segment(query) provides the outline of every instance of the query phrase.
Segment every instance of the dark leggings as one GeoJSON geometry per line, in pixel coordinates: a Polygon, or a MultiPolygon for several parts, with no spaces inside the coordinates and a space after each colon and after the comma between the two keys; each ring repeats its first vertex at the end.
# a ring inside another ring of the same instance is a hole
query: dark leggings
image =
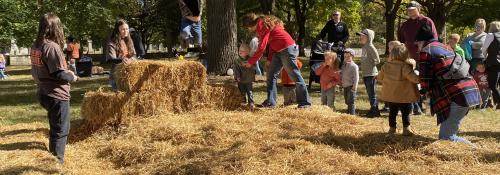
{"type": "Polygon", "coordinates": [[[487,77],[489,88],[491,89],[492,95],[494,101],[496,105],[500,104],[500,96],[499,91],[497,87],[498,87],[500,75],[499,76],[500,70],[500,66],[488,66],[487,69],[487,77]]]}
{"type": "Polygon", "coordinates": [[[396,128],[397,123],[396,120],[397,115],[399,111],[400,109],[402,114],[403,127],[407,127],[410,126],[409,114],[412,109],[412,103],[387,103],[389,107],[389,124],[391,128],[396,128]]]}

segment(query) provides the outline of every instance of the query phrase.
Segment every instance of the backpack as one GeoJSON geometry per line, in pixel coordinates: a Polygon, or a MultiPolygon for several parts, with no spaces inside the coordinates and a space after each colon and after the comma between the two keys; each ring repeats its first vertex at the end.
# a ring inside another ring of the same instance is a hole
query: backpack
{"type": "Polygon", "coordinates": [[[446,67],[438,71],[437,74],[439,76],[438,79],[447,80],[457,80],[461,79],[470,78],[471,77],[469,73],[470,65],[465,58],[463,58],[458,54],[453,51],[450,51],[440,46],[432,46],[426,48],[426,52],[430,54],[433,57],[443,59],[443,60],[452,59],[452,62],[446,67]]]}
{"type": "Polygon", "coordinates": [[[500,43],[499,39],[495,33],[493,33],[494,39],[491,43],[487,49],[488,56],[487,56],[486,60],[486,64],[489,66],[495,66],[500,65],[500,43]]]}

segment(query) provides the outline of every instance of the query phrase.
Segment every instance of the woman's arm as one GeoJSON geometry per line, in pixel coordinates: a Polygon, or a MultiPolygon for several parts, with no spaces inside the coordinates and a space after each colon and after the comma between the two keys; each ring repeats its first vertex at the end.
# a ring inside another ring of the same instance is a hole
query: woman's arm
{"type": "Polygon", "coordinates": [[[484,56],[487,57],[487,50],[491,43],[493,42],[494,38],[494,34],[488,34],[485,38],[484,44],[482,48],[481,49],[482,51],[484,56]]]}

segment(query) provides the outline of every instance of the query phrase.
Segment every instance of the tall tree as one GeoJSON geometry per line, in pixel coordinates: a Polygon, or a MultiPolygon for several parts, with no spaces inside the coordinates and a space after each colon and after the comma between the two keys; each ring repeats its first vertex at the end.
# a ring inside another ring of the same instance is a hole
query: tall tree
{"type": "Polygon", "coordinates": [[[435,25],[437,31],[441,38],[443,38],[444,37],[440,35],[445,32],[445,29],[446,23],[450,14],[454,14],[455,11],[465,4],[465,0],[416,0],[423,6],[425,11],[427,12],[427,16],[432,19],[435,25]]]}
{"type": "Polygon", "coordinates": [[[259,0],[262,11],[262,13],[268,15],[273,14],[273,12],[275,4],[275,0],[259,0]]]}
{"type": "MultiPolygon", "coordinates": [[[[380,5],[385,8],[384,16],[385,18],[385,25],[386,33],[385,35],[386,41],[391,41],[395,40],[395,24],[398,12],[400,8],[402,1],[403,0],[383,0],[383,3],[376,0],[367,0],[369,1],[380,5]]],[[[388,43],[390,42],[386,42],[385,53],[388,53],[388,43]]]]}
{"type": "Polygon", "coordinates": [[[297,43],[299,46],[299,56],[305,56],[305,51],[304,47],[306,34],[306,22],[308,13],[310,8],[314,5],[316,1],[312,0],[294,0],[294,6],[297,23],[299,30],[297,41],[297,43]]]}
{"type": "Polygon", "coordinates": [[[208,58],[209,56],[208,69],[209,73],[222,74],[231,67],[237,57],[237,30],[236,7],[236,1],[232,0],[207,0],[207,18],[208,24],[207,28],[208,36],[208,58]]]}

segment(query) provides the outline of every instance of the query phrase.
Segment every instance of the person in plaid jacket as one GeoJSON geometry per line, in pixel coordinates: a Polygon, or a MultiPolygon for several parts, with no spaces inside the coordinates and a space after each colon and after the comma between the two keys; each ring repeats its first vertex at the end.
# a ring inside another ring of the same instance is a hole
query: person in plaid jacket
{"type": "Polygon", "coordinates": [[[461,121],[469,111],[469,108],[480,104],[481,101],[480,92],[477,84],[471,76],[459,79],[444,79],[440,77],[447,72],[447,70],[452,63],[455,56],[453,49],[439,42],[433,37],[431,27],[424,25],[417,34],[417,43],[419,50],[419,62],[420,66],[419,71],[420,72],[421,94],[426,94],[430,96],[431,114],[437,114],[437,124],[440,124],[439,139],[466,143],[474,145],[464,138],[457,136],[458,129],[461,121]]]}

